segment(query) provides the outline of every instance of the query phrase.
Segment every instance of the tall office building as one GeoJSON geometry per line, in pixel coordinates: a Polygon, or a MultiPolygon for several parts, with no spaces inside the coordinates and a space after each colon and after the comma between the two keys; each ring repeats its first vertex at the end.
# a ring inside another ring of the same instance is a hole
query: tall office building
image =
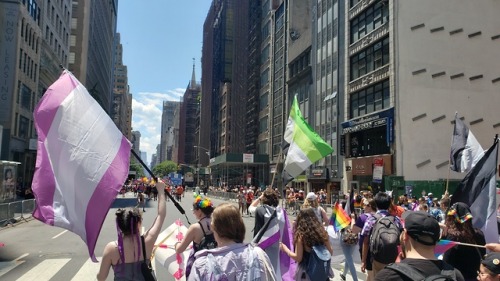
{"type": "Polygon", "coordinates": [[[113,77],[113,104],[111,112],[111,116],[115,124],[125,137],[126,136],[129,140],[131,137],[132,94],[129,93],[128,76],[127,66],[123,64],[123,47],[120,41],[120,34],[117,32],[115,39],[115,59],[113,77]]]}
{"type": "MultiPolygon", "coordinates": [[[[262,107],[260,103],[261,97],[260,76],[260,72],[262,60],[269,60],[269,47],[262,49],[262,32],[261,28],[262,16],[262,0],[256,0],[254,1],[249,1],[248,13],[251,15],[248,18],[248,33],[247,54],[248,58],[247,67],[247,83],[246,112],[244,121],[245,125],[244,148],[242,151],[255,154],[260,153],[267,154],[267,149],[263,149],[263,152],[259,151],[259,146],[260,140],[268,137],[263,135],[267,133],[268,122],[268,118],[262,118],[262,122],[265,126],[260,127],[261,122],[260,113],[265,107],[267,110],[267,104],[262,107]],[[267,54],[262,53],[263,50],[267,50],[267,54]]],[[[265,97],[267,102],[268,97],[265,97]]]]}
{"type": "MultiPolygon", "coordinates": [[[[312,54],[311,59],[312,83],[312,90],[308,100],[303,101],[309,104],[304,107],[309,109],[308,120],[315,130],[327,143],[333,147],[334,152],[312,165],[307,177],[311,190],[316,191],[324,188],[330,195],[337,195],[340,189],[343,175],[343,159],[339,153],[340,145],[338,134],[338,128],[343,119],[344,79],[344,1],[329,0],[325,1],[313,0],[312,5],[312,54]]],[[[291,71],[299,70],[301,62],[297,60],[299,64],[290,66],[291,71]]]]}
{"type": "Polygon", "coordinates": [[[132,137],[130,141],[131,141],[132,145],[132,150],[139,156],[141,156],[140,146],[140,142],[141,134],[139,131],[132,131],[132,137]]]}
{"type": "Polygon", "coordinates": [[[72,12],[70,40],[69,69],[80,81],[88,90],[89,92],[110,116],[113,99],[113,79],[115,40],[117,21],[118,0],[104,1],[78,0],[80,1],[72,1],[72,12]]]}
{"type": "MultiPolygon", "coordinates": [[[[36,134],[32,113],[42,94],[39,88],[40,60],[43,42],[42,23],[47,11],[43,10],[40,1],[1,1],[0,6],[0,59],[1,63],[0,88],[0,127],[4,127],[0,134],[0,160],[20,162],[15,179],[21,178],[24,185],[29,185],[34,172],[36,153],[36,134]]],[[[56,44],[60,49],[62,45],[56,44]]],[[[68,4],[65,0],[63,4],[68,4]]]]}
{"type": "Polygon", "coordinates": [[[370,186],[375,189],[379,187],[406,193],[405,186],[433,188],[429,181],[434,181],[436,190],[444,191],[446,179],[462,179],[464,174],[449,173],[450,140],[456,111],[485,149],[489,147],[494,136],[500,132],[500,116],[497,109],[500,99],[500,71],[496,60],[500,55],[498,44],[500,40],[500,17],[496,14],[500,9],[499,1],[483,1],[479,4],[464,0],[435,2],[430,0],[416,1],[364,1],[350,0],[345,8],[346,59],[345,72],[345,121],[342,125],[342,137],[346,140],[341,152],[345,154],[346,180],[362,188],[370,186]],[[374,173],[374,166],[383,167],[383,172],[374,173]]]}
{"type": "Polygon", "coordinates": [[[174,120],[176,109],[178,109],[181,103],[177,101],[164,101],[163,104],[161,125],[160,144],[158,152],[157,151],[158,163],[163,162],[167,160],[172,160],[172,148],[174,144],[174,132],[176,127],[179,127],[174,122],[174,120]]]}
{"type": "MultiPolygon", "coordinates": [[[[223,0],[213,0],[204,25],[204,33],[202,63],[202,83],[201,116],[210,116],[210,123],[200,119],[200,146],[208,148],[213,156],[231,152],[240,153],[245,152],[246,101],[248,97],[248,45],[249,15],[249,2],[245,1],[223,0]]],[[[208,165],[208,158],[201,157],[202,162],[208,165]]]]}
{"type": "Polygon", "coordinates": [[[201,87],[196,81],[195,74],[195,66],[193,62],[192,77],[185,91],[180,105],[179,116],[179,132],[178,159],[179,163],[192,164],[197,164],[197,152],[199,150],[193,147],[199,144],[195,138],[196,134],[196,126],[197,122],[201,87]]]}

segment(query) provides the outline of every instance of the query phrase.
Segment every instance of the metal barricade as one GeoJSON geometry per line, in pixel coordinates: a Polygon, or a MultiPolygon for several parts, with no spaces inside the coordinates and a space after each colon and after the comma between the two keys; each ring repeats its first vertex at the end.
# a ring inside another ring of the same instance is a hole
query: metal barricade
{"type": "Polygon", "coordinates": [[[0,226],[5,226],[9,224],[13,224],[21,220],[26,220],[32,217],[32,214],[35,208],[36,204],[35,199],[29,199],[27,200],[15,201],[8,203],[4,203],[0,204],[0,226]]]}
{"type": "Polygon", "coordinates": [[[36,204],[35,199],[29,199],[27,200],[23,200],[22,203],[22,207],[21,218],[25,220],[32,217],[32,214],[35,208],[36,204]]]}

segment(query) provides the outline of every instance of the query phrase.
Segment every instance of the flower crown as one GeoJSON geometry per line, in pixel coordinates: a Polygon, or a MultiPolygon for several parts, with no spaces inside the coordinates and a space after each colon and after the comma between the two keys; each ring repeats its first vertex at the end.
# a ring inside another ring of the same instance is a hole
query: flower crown
{"type": "Polygon", "coordinates": [[[213,205],[211,201],[207,198],[202,198],[201,196],[197,196],[195,199],[194,204],[196,207],[197,208],[201,209],[209,207],[213,207],[213,205]]]}

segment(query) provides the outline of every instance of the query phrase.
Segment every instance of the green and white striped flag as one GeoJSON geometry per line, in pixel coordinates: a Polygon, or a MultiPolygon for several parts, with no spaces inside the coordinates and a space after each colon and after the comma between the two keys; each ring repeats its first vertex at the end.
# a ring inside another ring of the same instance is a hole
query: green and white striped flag
{"type": "Polygon", "coordinates": [[[297,98],[295,95],[284,135],[284,143],[283,150],[287,152],[282,175],[283,177],[284,185],[299,175],[315,162],[323,158],[327,155],[333,152],[333,148],[324,141],[310,126],[303,117],[300,111],[298,104],[297,98]]]}

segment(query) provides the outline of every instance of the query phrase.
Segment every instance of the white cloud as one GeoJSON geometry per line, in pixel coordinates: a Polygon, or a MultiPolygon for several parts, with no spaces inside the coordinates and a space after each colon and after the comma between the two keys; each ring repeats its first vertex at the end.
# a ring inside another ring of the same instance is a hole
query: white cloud
{"type": "Polygon", "coordinates": [[[150,164],[152,155],[156,153],[156,147],[160,142],[161,119],[163,102],[166,101],[180,101],[180,100],[186,90],[181,88],[177,88],[172,90],[167,90],[166,93],[152,92],[141,92],[133,95],[132,106],[132,127],[134,131],[138,131],[141,133],[140,150],[147,152],[147,159],[146,163],[150,164]]]}

